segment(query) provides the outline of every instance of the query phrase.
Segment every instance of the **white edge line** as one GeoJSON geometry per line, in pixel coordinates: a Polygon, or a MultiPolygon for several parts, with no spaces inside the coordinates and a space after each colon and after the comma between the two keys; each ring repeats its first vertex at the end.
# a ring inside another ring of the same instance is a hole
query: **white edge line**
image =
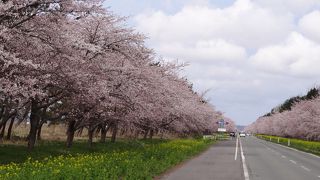
{"type": "MultiPolygon", "coordinates": [[[[296,149],[285,146],[281,144],[271,142],[273,143],[271,144],[275,144],[281,146],[285,148],[290,149],[294,151],[296,151],[302,153],[307,154],[320,159],[320,156],[318,156],[314,154],[306,152],[296,149]]],[[[264,141],[269,142],[269,141],[264,140],[264,141]]],[[[258,137],[257,139],[259,139],[258,137]]],[[[260,140],[262,140],[261,138],[260,140]]]]}
{"type": "Polygon", "coordinates": [[[245,180],[249,180],[249,175],[247,167],[245,161],[245,157],[243,151],[241,140],[242,139],[239,140],[240,146],[241,156],[242,160],[243,168],[245,180]]]}
{"type": "Polygon", "coordinates": [[[294,163],[292,164],[297,164],[297,162],[293,160],[290,160],[290,162],[294,163]]]}
{"type": "Polygon", "coordinates": [[[309,172],[312,171],[310,169],[305,167],[306,166],[301,166],[301,168],[309,172]]]}
{"type": "Polygon", "coordinates": [[[237,135],[236,144],[235,152],[235,156],[234,160],[237,160],[238,148],[238,137],[237,135]]]}

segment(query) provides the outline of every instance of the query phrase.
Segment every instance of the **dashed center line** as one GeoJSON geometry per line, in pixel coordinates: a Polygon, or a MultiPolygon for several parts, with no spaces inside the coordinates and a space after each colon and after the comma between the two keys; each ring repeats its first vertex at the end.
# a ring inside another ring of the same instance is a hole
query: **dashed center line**
{"type": "Polygon", "coordinates": [[[317,177],[320,178],[320,175],[317,177]]]}
{"type": "Polygon", "coordinates": [[[309,172],[312,171],[304,166],[300,166],[301,168],[309,172]]]}
{"type": "Polygon", "coordinates": [[[283,155],[280,157],[285,158],[287,157],[283,155]]]}
{"type": "Polygon", "coordinates": [[[293,164],[297,164],[298,163],[292,160],[289,161],[293,163],[293,164]]]}

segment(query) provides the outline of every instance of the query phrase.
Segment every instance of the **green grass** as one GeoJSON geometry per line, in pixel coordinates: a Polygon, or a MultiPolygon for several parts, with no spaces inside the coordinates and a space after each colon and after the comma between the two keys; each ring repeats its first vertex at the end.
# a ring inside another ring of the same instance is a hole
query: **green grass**
{"type": "Polygon", "coordinates": [[[162,173],[169,168],[203,151],[215,141],[187,139],[180,139],[178,140],[163,140],[141,141],[121,141],[113,144],[109,143],[104,144],[98,143],[92,148],[89,148],[85,142],[76,142],[71,149],[64,148],[64,144],[60,142],[44,142],[36,148],[34,152],[26,153],[26,148],[22,146],[17,146],[11,145],[1,146],[0,153],[0,157],[2,165],[0,165],[0,179],[150,179],[162,173]]]}
{"type": "Polygon", "coordinates": [[[274,136],[266,135],[255,135],[259,138],[269,141],[271,140],[271,142],[278,143],[278,138],[279,140],[279,144],[281,144],[287,146],[288,146],[288,142],[290,139],[290,147],[306,152],[307,152],[320,156],[320,142],[316,141],[309,141],[298,139],[286,138],[274,136]]]}

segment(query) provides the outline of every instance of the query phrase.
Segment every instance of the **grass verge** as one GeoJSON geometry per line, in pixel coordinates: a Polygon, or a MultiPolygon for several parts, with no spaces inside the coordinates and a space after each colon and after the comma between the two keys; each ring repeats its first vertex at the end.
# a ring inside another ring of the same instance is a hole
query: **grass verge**
{"type": "Polygon", "coordinates": [[[256,135],[256,137],[269,141],[287,146],[306,152],[307,152],[320,156],[320,142],[316,141],[309,141],[298,139],[286,138],[274,136],[266,135],[256,135]]]}
{"type": "Polygon", "coordinates": [[[35,149],[35,152],[27,153],[24,147],[11,145],[6,147],[1,146],[0,158],[2,163],[12,162],[8,164],[0,165],[0,179],[151,179],[156,176],[175,165],[203,151],[211,145],[215,141],[206,140],[180,139],[178,140],[162,140],[140,141],[123,141],[112,144],[111,143],[103,144],[95,144],[94,148],[90,149],[85,142],[77,142],[71,150],[63,148],[63,143],[59,142],[51,142],[43,143],[35,149]],[[6,157],[4,161],[2,161],[2,157],[6,157]],[[6,152],[8,156],[1,153],[6,152]],[[12,156],[16,152],[16,157],[12,156]]]}

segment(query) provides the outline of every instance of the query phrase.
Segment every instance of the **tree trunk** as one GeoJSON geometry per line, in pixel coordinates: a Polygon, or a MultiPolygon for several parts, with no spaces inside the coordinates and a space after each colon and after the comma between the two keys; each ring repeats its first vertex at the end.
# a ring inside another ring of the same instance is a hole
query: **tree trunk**
{"type": "Polygon", "coordinates": [[[147,137],[149,130],[145,130],[143,139],[147,139],[147,137]]]}
{"type": "Polygon", "coordinates": [[[93,143],[93,139],[94,129],[89,128],[88,131],[88,137],[89,135],[88,142],[90,147],[92,147],[93,143]]]}
{"type": "Polygon", "coordinates": [[[44,122],[40,123],[37,131],[37,140],[41,140],[41,133],[42,127],[44,123],[42,123],[44,122]]]}
{"type": "Polygon", "coordinates": [[[11,120],[11,122],[10,122],[8,130],[6,139],[9,140],[11,139],[12,132],[12,128],[14,123],[15,117],[12,117],[11,120]]]}
{"type": "Polygon", "coordinates": [[[4,137],[6,125],[7,124],[7,120],[4,120],[3,125],[2,123],[2,127],[0,133],[0,141],[2,141],[4,137]]]}
{"type": "MultiPolygon", "coordinates": [[[[0,132],[2,129],[2,124],[0,124],[0,132]]],[[[2,141],[1,136],[0,138],[0,144],[2,141]]],[[[1,120],[1,119],[0,118],[0,120],[1,120]]]]}
{"type": "Polygon", "coordinates": [[[31,150],[34,148],[36,141],[37,134],[37,130],[39,126],[40,119],[39,114],[39,110],[37,106],[37,102],[34,100],[32,100],[31,110],[30,119],[30,127],[28,143],[28,149],[31,150]]]}
{"type": "Polygon", "coordinates": [[[138,139],[139,137],[140,131],[136,130],[134,136],[135,139],[138,139]]]}
{"type": "Polygon", "coordinates": [[[118,129],[118,125],[116,121],[113,125],[113,130],[111,140],[112,144],[113,143],[116,141],[116,137],[118,129]]]}
{"type": "Polygon", "coordinates": [[[70,121],[68,124],[67,135],[67,142],[66,144],[67,148],[70,148],[72,145],[74,137],[75,131],[75,127],[76,121],[72,120],[74,121],[70,121]]]}
{"type": "Polygon", "coordinates": [[[161,132],[160,139],[163,139],[164,133],[165,132],[161,132]]]}
{"type": "Polygon", "coordinates": [[[123,136],[126,132],[125,128],[124,130],[123,128],[120,133],[121,136],[123,136]]]}
{"type": "MultiPolygon", "coordinates": [[[[3,127],[2,123],[0,123],[0,132],[2,128],[3,127]]],[[[0,120],[1,122],[1,117],[0,120]]]]}
{"type": "Polygon", "coordinates": [[[154,129],[150,130],[149,139],[152,139],[154,134],[154,130],[152,130],[154,129]]]}
{"type": "Polygon", "coordinates": [[[106,136],[107,132],[105,127],[104,129],[101,130],[101,137],[100,142],[105,143],[106,141],[106,136]]]}
{"type": "Polygon", "coordinates": [[[108,127],[106,123],[103,123],[102,126],[103,126],[101,130],[101,138],[100,142],[105,143],[106,141],[106,137],[107,133],[111,126],[109,124],[108,127]]]}

